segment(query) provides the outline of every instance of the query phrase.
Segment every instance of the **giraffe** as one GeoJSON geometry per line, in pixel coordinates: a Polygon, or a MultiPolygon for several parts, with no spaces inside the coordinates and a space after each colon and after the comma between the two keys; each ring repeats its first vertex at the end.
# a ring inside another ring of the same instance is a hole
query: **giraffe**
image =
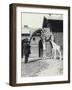
{"type": "Polygon", "coordinates": [[[52,34],[50,42],[52,45],[52,56],[54,52],[54,59],[56,59],[57,55],[57,50],[58,52],[60,57],[60,61],[62,59],[61,54],[61,47],[57,44],[54,42],[54,38],[53,34],[52,34]]]}

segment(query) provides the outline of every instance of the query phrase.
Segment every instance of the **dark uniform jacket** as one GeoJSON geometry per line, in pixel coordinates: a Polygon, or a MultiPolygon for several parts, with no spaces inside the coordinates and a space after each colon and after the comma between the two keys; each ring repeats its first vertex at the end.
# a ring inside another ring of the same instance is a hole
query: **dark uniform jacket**
{"type": "Polygon", "coordinates": [[[30,52],[31,54],[30,49],[30,45],[26,43],[23,44],[23,49],[24,55],[28,56],[29,57],[30,52]]]}

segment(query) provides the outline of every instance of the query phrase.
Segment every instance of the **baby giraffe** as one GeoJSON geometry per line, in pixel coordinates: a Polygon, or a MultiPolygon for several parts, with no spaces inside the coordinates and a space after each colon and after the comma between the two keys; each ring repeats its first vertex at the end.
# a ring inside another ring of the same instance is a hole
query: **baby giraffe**
{"type": "Polygon", "coordinates": [[[61,61],[61,48],[60,50],[61,47],[55,43],[53,38],[51,37],[50,43],[52,44],[52,56],[54,53],[54,59],[56,59],[57,55],[57,51],[59,53],[60,59],[61,61]]]}

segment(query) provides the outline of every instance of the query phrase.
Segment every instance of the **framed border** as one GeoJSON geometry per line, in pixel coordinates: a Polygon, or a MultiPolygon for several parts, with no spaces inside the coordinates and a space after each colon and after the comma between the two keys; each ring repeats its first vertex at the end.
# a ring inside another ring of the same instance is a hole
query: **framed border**
{"type": "Polygon", "coordinates": [[[25,86],[36,85],[40,85],[53,84],[68,83],[70,82],[70,7],[62,6],[57,6],[45,5],[41,5],[27,4],[22,4],[12,3],[14,4],[10,4],[9,8],[10,16],[10,20],[9,18],[10,22],[9,20],[10,24],[10,27],[9,25],[10,31],[10,35],[9,33],[10,37],[10,49],[9,47],[10,52],[10,56],[9,59],[10,57],[9,66],[10,64],[9,68],[10,66],[9,73],[9,84],[12,86],[25,86]],[[21,83],[17,84],[16,81],[16,31],[17,33],[16,28],[16,7],[25,7],[40,8],[46,8],[44,9],[48,8],[59,9],[64,9],[68,10],[68,80],[66,81],[59,81],[47,82],[43,82],[29,83],[21,83]]]}

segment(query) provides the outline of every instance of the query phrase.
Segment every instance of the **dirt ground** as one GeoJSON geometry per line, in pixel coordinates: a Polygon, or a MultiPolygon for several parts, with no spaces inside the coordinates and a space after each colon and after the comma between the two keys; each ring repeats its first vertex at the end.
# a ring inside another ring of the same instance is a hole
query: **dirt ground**
{"type": "Polygon", "coordinates": [[[30,61],[26,64],[23,62],[21,62],[21,76],[24,77],[32,77],[45,76],[51,76],[62,75],[63,73],[63,60],[60,61],[59,59],[53,60],[55,59],[41,59],[43,60],[39,59],[41,60],[34,60],[30,61]]]}

